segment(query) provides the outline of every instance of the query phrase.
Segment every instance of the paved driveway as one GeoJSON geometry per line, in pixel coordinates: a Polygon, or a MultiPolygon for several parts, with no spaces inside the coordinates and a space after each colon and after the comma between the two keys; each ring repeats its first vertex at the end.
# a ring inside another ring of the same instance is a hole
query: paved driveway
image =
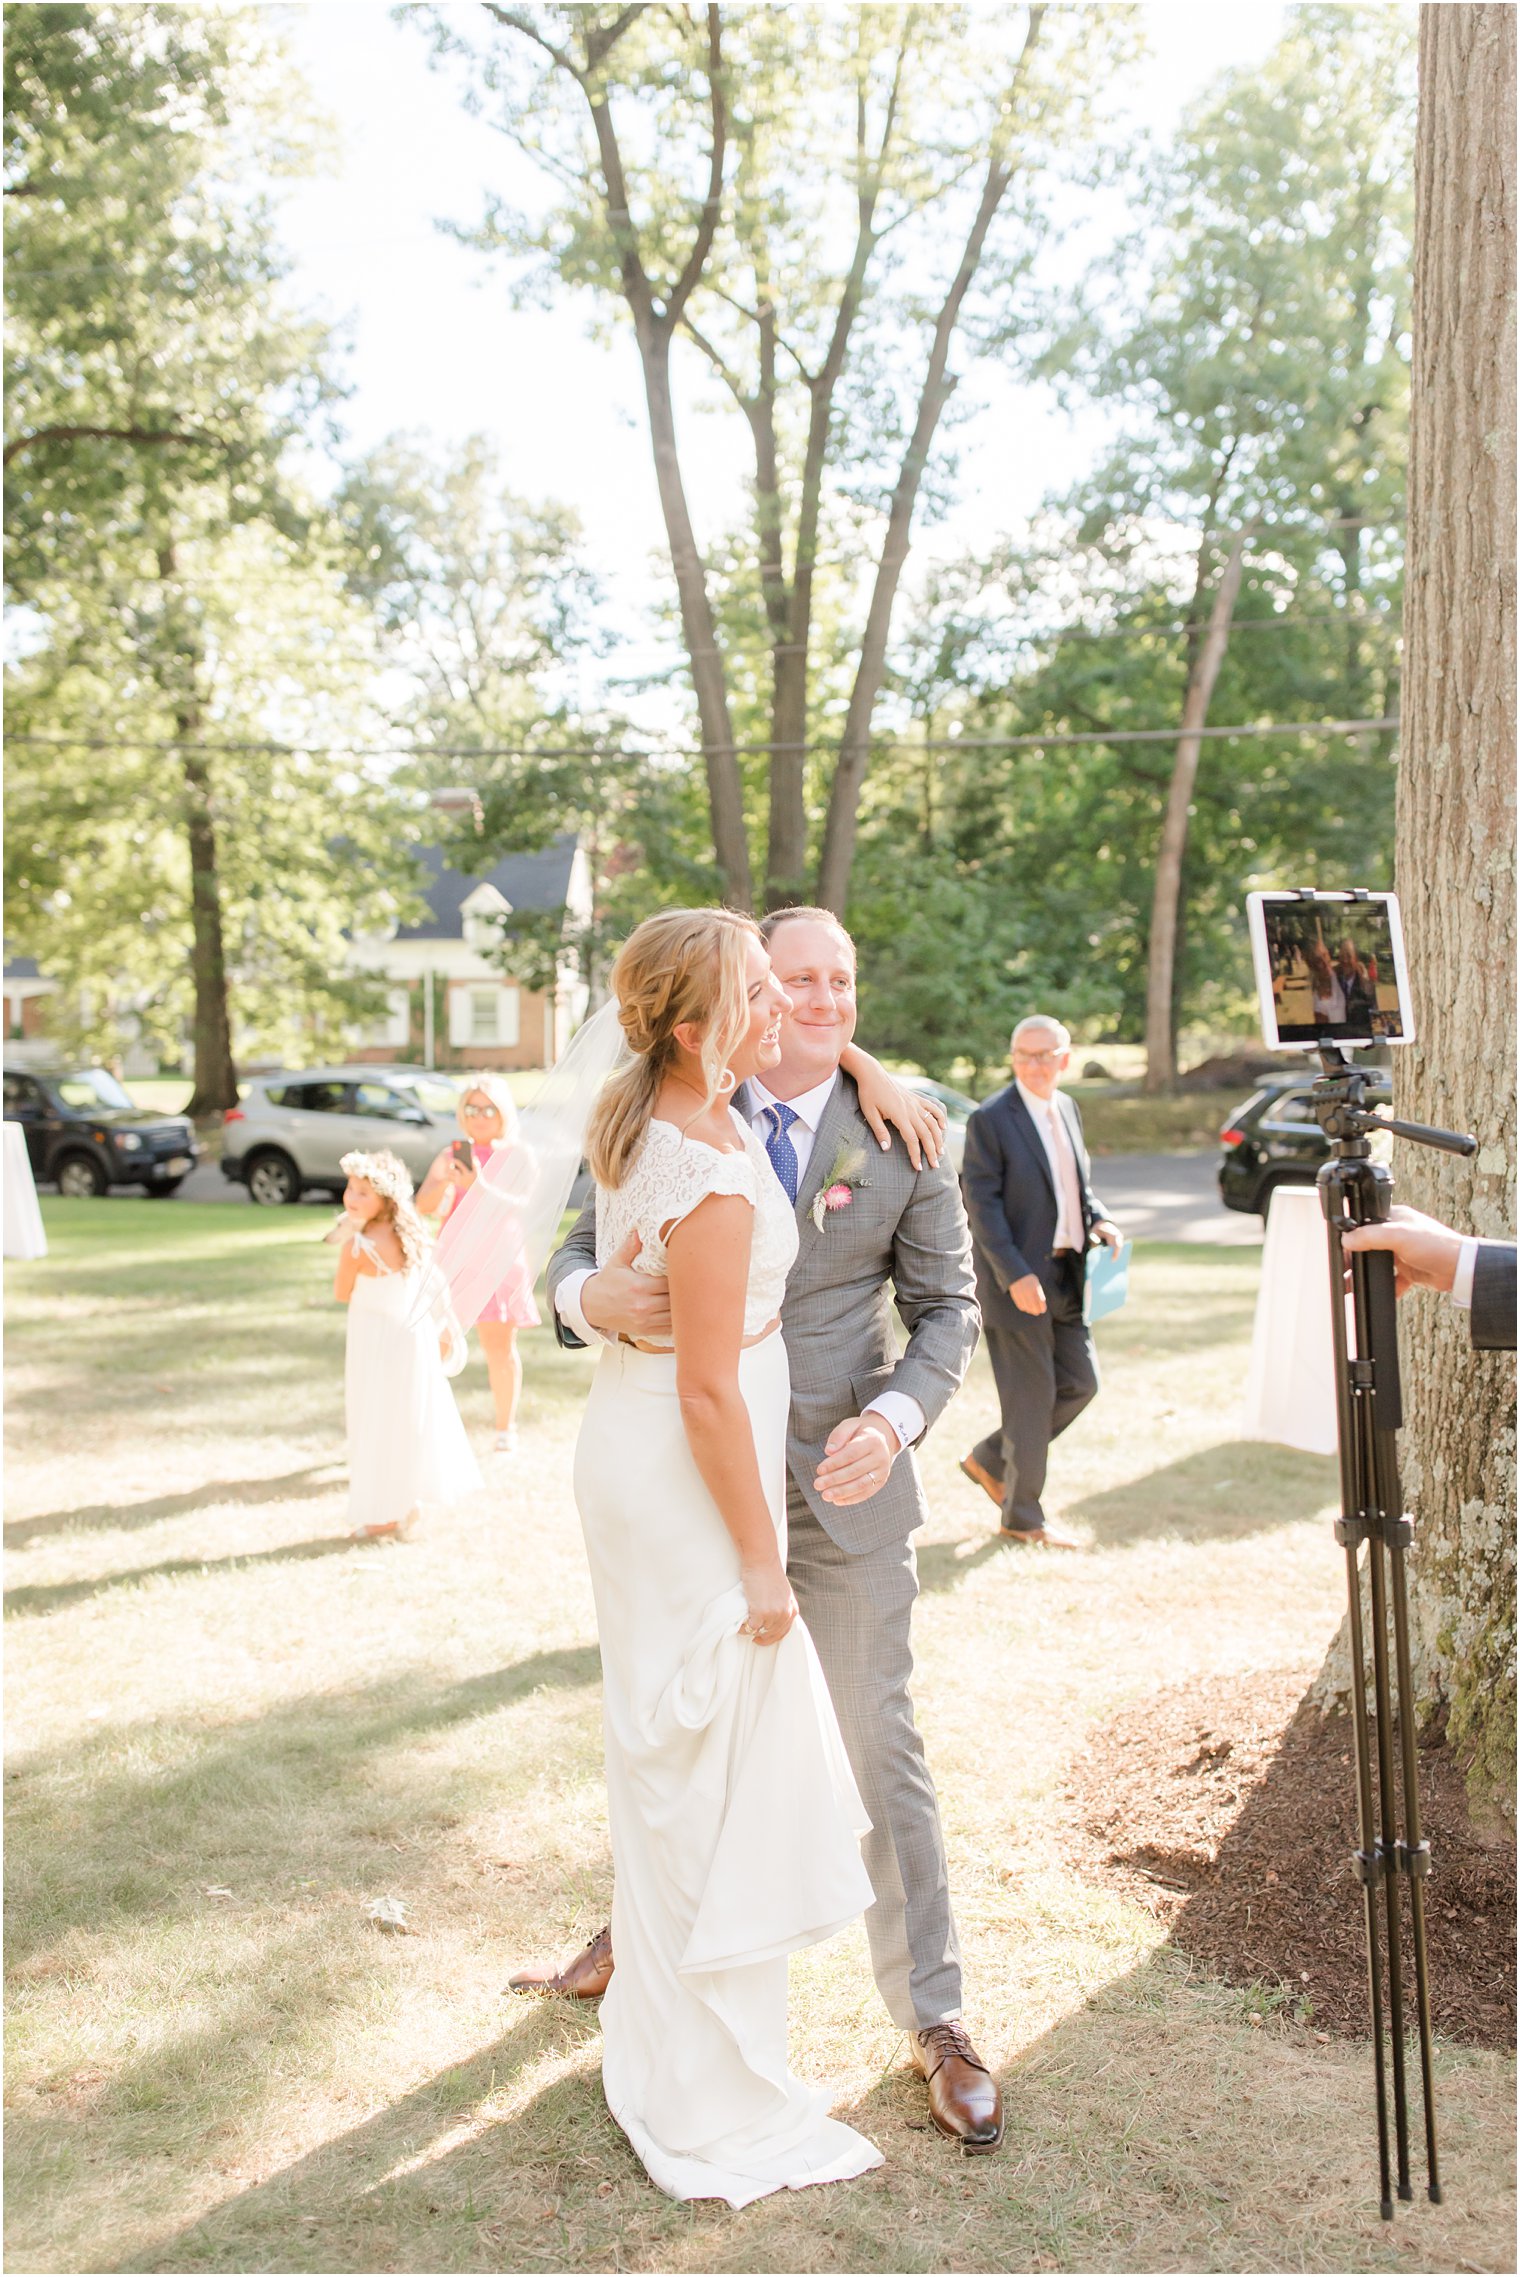
{"type": "Polygon", "coordinates": [[[1095,1192],[1127,1235],[1138,1240],[1260,1246],[1264,1234],[1261,1218],[1228,1210],[1220,1203],[1216,1180],[1217,1150],[1190,1154],[1120,1155],[1093,1158],[1092,1179],[1095,1192]]]}
{"type": "MultiPolygon", "coordinates": [[[[1217,1154],[1212,1151],[1194,1154],[1096,1157],[1093,1167],[1094,1188],[1126,1232],[1135,1239],[1237,1245],[1261,1244],[1263,1224],[1259,1218],[1225,1210],[1219,1202],[1215,1177],[1217,1154]]],[[[202,1165],[184,1182],[179,1199],[250,1206],[245,1186],[224,1178],[218,1164],[202,1165]]],[[[300,1207],[331,1208],[326,1196],[308,1196],[300,1207]]]]}

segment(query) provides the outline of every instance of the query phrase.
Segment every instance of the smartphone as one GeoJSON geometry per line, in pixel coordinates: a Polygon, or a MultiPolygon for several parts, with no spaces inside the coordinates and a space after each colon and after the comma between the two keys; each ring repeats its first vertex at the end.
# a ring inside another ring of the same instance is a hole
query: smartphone
{"type": "Polygon", "coordinates": [[[460,1139],[451,1143],[451,1152],[456,1163],[472,1173],[476,1170],[472,1145],[468,1140],[460,1139]]]}
{"type": "Polygon", "coordinates": [[[1303,894],[1259,892],[1247,896],[1247,914],[1264,1038],[1269,1049],[1313,1047],[1323,1043],[1358,1045],[1412,1042],[1415,1034],[1399,906],[1393,893],[1316,892],[1303,894]]]}

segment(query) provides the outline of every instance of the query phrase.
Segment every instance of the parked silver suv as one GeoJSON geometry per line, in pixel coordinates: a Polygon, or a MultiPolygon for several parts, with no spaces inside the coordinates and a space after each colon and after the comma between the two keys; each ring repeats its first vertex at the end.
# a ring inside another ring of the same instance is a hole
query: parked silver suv
{"type": "Polygon", "coordinates": [[[310,1189],[340,1197],[345,1183],[340,1160],[347,1151],[388,1149],[403,1159],[418,1184],[439,1150],[462,1135],[457,1120],[458,1086],[444,1075],[409,1067],[349,1066],[263,1074],[249,1080],[238,1105],[224,1114],[223,1176],[245,1184],[254,1203],[272,1207],[295,1202],[310,1189]]]}

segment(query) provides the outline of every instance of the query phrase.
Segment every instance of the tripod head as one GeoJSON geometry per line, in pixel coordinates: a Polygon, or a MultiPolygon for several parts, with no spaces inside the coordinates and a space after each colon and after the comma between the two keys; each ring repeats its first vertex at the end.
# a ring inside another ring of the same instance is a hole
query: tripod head
{"type": "Polygon", "coordinates": [[[1342,1162],[1370,1159],[1369,1135],[1378,1130],[1462,1157],[1472,1157],[1479,1147],[1475,1136],[1377,1114],[1364,1098],[1372,1070],[1355,1067],[1338,1045],[1323,1042],[1318,1049],[1324,1074],[1314,1084],[1312,1094],[1316,1119],[1342,1162]]]}

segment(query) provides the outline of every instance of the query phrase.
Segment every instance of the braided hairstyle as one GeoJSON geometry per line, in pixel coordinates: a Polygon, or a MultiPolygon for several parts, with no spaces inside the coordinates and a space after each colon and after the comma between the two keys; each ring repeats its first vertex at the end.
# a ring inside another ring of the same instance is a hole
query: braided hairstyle
{"type": "Polygon", "coordinates": [[[700,1064],[707,1088],[704,1108],[721,1094],[723,1070],[749,1024],[746,948],[760,935],[752,920],[724,909],[674,909],[649,918],[629,937],[612,969],[609,987],[619,1006],[619,1021],[634,1059],[608,1081],[590,1118],[586,1154],[597,1183],[610,1190],[621,1184],[646,1133],[661,1085],[680,1051],[673,1031],[685,1022],[701,1027],[700,1064]]]}

